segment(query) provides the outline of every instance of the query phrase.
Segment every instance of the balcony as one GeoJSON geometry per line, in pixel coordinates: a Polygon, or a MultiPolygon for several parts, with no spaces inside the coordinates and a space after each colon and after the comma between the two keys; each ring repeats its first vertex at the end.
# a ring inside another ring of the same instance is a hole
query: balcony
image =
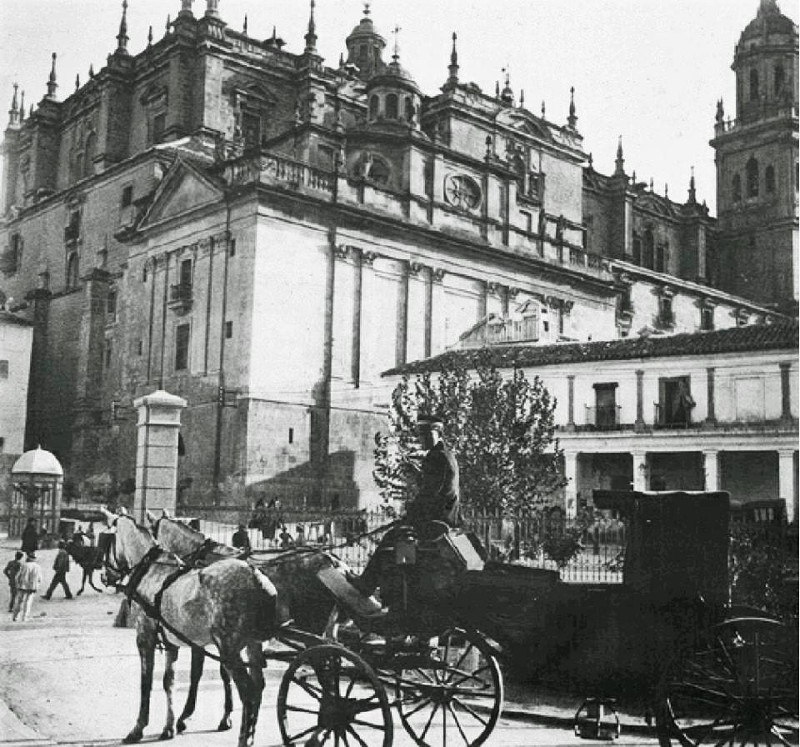
{"type": "Polygon", "coordinates": [[[191,283],[184,282],[170,285],[169,302],[170,308],[180,311],[186,311],[191,307],[193,298],[193,287],[191,283]]]}
{"type": "Polygon", "coordinates": [[[585,406],[586,416],[585,423],[588,429],[597,430],[613,430],[622,428],[621,419],[621,405],[600,405],[598,406],[585,406]]]}
{"type": "Polygon", "coordinates": [[[655,428],[665,428],[675,429],[688,428],[692,426],[691,411],[689,408],[685,408],[669,406],[665,403],[654,403],[654,415],[653,424],[655,428]]]}

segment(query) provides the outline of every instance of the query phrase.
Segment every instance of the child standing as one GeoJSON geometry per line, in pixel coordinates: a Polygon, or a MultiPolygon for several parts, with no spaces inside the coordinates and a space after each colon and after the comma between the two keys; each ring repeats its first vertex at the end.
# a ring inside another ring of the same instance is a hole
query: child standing
{"type": "Polygon", "coordinates": [[[21,612],[23,622],[30,616],[33,597],[38,590],[42,582],[42,570],[38,564],[35,552],[28,552],[26,561],[21,567],[17,577],[17,592],[12,621],[16,621],[21,612]]]}
{"type": "Polygon", "coordinates": [[[13,560],[9,561],[4,570],[4,575],[8,578],[10,593],[10,598],[8,611],[13,613],[14,604],[17,592],[16,578],[22,565],[21,561],[24,555],[22,551],[17,551],[13,560]]]}

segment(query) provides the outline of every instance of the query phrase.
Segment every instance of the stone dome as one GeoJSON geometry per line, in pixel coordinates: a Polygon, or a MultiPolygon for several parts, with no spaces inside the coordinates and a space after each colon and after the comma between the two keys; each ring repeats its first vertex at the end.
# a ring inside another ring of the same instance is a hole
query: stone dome
{"type": "Polygon", "coordinates": [[[374,74],[368,83],[368,90],[378,86],[390,86],[410,90],[419,95],[422,95],[412,75],[395,59],[381,71],[374,74]]]}
{"type": "Polygon", "coordinates": [[[55,456],[50,452],[37,447],[36,449],[25,452],[14,464],[11,470],[11,475],[39,475],[46,476],[63,477],[63,468],[55,456]]]}
{"type": "Polygon", "coordinates": [[[761,38],[766,35],[776,35],[797,36],[798,32],[795,23],[789,18],[781,13],[776,0],[761,0],[757,15],[745,28],[741,35],[739,43],[761,38]]]}

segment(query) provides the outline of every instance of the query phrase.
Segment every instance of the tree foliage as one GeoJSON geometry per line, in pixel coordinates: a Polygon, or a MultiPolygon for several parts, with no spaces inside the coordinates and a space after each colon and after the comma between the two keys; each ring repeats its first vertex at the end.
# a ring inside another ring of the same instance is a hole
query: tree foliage
{"type": "Polygon", "coordinates": [[[530,381],[521,370],[515,369],[506,377],[483,355],[474,370],[469,370],[459,361],[449,360],[439,373],[404,377],[393,391],[389,414],[389,434],[376,434],[374,477],[386,504],[413,498],[418,467],[423,454],[419,449],[415,428],[418,413],[440,414],[445,420],[444,438],[459,462],[462,504],[468,510],[520,515],[535,510],[566,483],[562,471],[562,453],[555,438],[554,411],[556,402],[537,376],[530,381]]]}

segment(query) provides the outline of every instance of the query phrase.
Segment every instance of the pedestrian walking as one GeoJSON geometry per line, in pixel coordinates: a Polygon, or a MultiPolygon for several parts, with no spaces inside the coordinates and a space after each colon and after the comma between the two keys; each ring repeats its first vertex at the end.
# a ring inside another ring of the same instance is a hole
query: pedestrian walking
{"type": "Polygon", "coordinates": [[[4,570],[4,574],[8,578],[10,593],[10,598],[8,611],[13,612],[14,605],[17,591],[17,576],[22,566],[22,560],[24,557],[24,552],[17,551],[13,560],[9,561],[4,570]]]}
{"type": "Polygon", "coordinates": [[[25,528],[23,530],[21,537],[22,542],[20,550],[24,553],[29,553],[38,551],[39,535],[36,519],[31,517],[29,518],[25,528]]]}
{"type": "Polygon", "coordinates": [[[73,596],[67,582],[66,575],[70,567],[70,563],[69,556],[65,548],[65,542],[62,540],[58,542],[58,551],[53,564],[54,576],[47,591],[43,596],[44,599],[50,600],[57,585],[61,585],[64,590],[67,599],[72,599],[73,596]]]}
{"type": "Polygon", "coordinates": [[[23,622],[30,616],[34,596],[37,592],[42,582],[42,571],[37,561],[36,552],[29,552],[18,573],[16,582],[17,593],[12,620],[16,622],[20,615],[23,622]]]}

